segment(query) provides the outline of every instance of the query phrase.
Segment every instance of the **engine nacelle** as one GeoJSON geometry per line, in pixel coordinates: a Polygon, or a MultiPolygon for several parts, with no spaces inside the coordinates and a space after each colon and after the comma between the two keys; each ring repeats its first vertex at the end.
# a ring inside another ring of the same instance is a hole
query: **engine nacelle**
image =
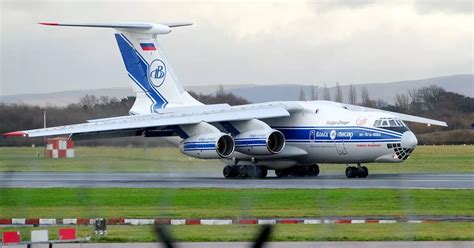
{"type": "Polygon", "coordinates": [[[261,130],[253,130],[245,132],[240,134],[235,137],[235,149],[240,152],[245,154],[252,155],[268,155],[280,153],[284,149],[285,145],[285,138],[282,132],[274,129],[265,129],[261,130]]]}
{"type": "Polygon", "coordinates": [[[181,153],[193,157],[203,159],[217,159],[229,157],[233,153],[235,148],[234,139],[230,135],[221,133],[210,133],[208,134],[202,134],[190,137],[182,141],[179,146],[181,153]]]}

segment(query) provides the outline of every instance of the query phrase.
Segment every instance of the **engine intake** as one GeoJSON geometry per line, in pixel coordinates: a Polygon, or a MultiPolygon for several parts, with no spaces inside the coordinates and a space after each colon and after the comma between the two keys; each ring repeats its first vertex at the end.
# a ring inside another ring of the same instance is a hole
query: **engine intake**
{"type": "Polygon", "coordinates": [[[233,153],[235,148],[234,139],[230,135],[221,133],[211,133],[209,134],[203,134],[190,137],[182,141],[179,146],[181,153],[192,157],[204,159],[217,159],[229,157],[233,153]]]}
{"type": "Polygon", "coordinates": [[[272,129],[267,130],[254,130],[250,131],[240,134],[235,137],[235,149],[240,152],[245,154],[252,155],[267,155],[280,153],[284,149],[286,141],[284,136],[282,132],[272,129]]]}

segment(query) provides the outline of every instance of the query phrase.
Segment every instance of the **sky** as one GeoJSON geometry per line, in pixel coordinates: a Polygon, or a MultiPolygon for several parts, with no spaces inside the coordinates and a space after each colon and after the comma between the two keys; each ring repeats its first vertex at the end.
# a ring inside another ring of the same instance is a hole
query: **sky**
{"type": "Polygon", "coordinates": [[[58,91],[129,86],[129,81],[111,29],[64,28],[40,26],[37,22],[125,22],[129,21],[152,22],[192,21],[194,25],[173,30],[170,34],[159,36],[159,41],[182,85],[189,86],[244,84],[304,84],[321,85],[373,83],[408,80],[459,74],[474,74],[473,30],[474,26],[473,1],[436,0],[428,1],[377,1],[365,0],[343,1],[104,1],[44,1],[0,0],[0,65],[1,69],[0,95],[54,92],[58,91]]]}

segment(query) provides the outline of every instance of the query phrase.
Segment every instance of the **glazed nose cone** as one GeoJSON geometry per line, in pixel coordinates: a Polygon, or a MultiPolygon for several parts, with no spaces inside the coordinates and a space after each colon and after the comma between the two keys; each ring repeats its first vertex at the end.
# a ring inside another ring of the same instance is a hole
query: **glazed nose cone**
{"type": "Polygon", "coordinates": [[[403,148],[407,148],[414,149],[416,146],[418,141],[416,137],[413,132],[409,131],[405,131],[407,132],[404,132],[401,138],[401,145],[403,148]]]}

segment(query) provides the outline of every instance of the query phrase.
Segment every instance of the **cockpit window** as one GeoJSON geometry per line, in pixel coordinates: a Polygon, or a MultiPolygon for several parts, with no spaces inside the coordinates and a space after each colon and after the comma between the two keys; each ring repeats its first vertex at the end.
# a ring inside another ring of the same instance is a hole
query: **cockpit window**
{"type": "Polygon", "coordinates": [[[394,118],[385,117],[374,121],[374,127],[376,127],[394,131],[402,133],[409,130],[403,121],[399,119],[394,118]]]}
{"type": "Polygon", "coordinates": [[[374,127],[406,127],[405,123],[401,120],[393,118],[380,118],[374,122],[374,127]]]}

